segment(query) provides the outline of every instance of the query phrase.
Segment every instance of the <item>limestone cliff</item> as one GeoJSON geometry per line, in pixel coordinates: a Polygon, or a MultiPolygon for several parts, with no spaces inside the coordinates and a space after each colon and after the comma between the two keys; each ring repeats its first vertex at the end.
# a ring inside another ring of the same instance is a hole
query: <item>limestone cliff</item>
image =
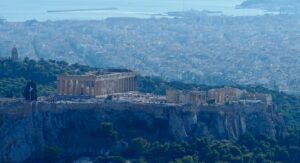
{"type": "Polygon", "coordinates": [[[286,134],[286,129],[283,121],[281,117],[275,114],[274,107],[266,106],[261,104],[241,105],[211,106],[204,106],[196,108],[189,106],[180,106],[160,104],[139,104],[133,103],[112,101],[108,102],[103,101],[101,102],[58,102],[54,103],[46,102],[11,102],[1,103],[0,108],[0,146],[1,162],[15,162],[22,161],[32,158],[38,158],[45,146],[58,146],[64,148],[66,155],[96,155],[107,151],[118,146],[118,144],[106,146],[101,145],[101,140],[98,140],[92,133],[99,126],[100,122],[112,122],[116,130],[121,133],[121,137],[124,142],[130,138],[141,136],[153,140],[167,140],[174,139],[179,140],[186,139],[198,136],[208,136],[220,139],[238,139],[243,133],[248,132],[258,135],[265,135],[274,138],[283,138],[286,134]]]}

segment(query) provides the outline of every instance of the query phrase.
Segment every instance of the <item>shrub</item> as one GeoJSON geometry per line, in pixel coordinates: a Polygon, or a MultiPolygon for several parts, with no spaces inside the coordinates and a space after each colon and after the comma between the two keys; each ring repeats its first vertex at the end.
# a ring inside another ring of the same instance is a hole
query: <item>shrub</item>
{"type": "Polygon", "coordinates": [[[141,156],[145,154],[149,151],[149,143],[146,139],[139,137],[134,139],[133,139],[129,145],[128,148],[128,152],[129,156],[138,157],[136,156],[141,156]]]}
{"type": "Polygon", "coordinates": [[[101,122],[98,128],[94,131],[93,130],[93,135],[96,137],[103,139],[105,139],[107,141],[111,141],[113,142],[118,140],[118,133],[114,128],[112,123],[108,122],[101,122]]]}
{"type": "Polygon", "coordinates": [[[56,146],[48,147],[49,146],[45,147],[44,152],[44,160],[47,162],[54,162],[58,160],[60,158],[61,158],[64,152],[64,150],[63,149],[56,146]]]}

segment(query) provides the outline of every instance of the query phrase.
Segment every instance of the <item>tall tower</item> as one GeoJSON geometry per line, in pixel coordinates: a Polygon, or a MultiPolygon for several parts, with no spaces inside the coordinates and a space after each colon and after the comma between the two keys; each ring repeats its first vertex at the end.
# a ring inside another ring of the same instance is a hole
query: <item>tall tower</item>
{"type": "Polygon", "coordinates": [[[13,61],[17,61],[18,59],[18,51],[16,47],[13,47],[11,53],[11,58],[13,61]]]}

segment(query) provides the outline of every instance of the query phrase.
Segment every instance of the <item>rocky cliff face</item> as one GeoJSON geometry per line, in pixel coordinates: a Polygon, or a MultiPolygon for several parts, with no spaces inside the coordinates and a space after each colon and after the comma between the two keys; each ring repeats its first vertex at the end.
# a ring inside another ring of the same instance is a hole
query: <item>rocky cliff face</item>
{"type": "Polygon", "coordinates": [[[281,117],[274,113],[274,108],[260,104],[254,105],[203,106],[198,108],[193,108],[189,106],[175,106],[159,104],[143,104],[111,102],[101,102],[95,103],[81,102],[59,103],[37,102],[22,102],[2,103],[0,107],[0,146],[1,162],[22,161],[32,158],[38,158],[46,146],[58,146],[64,148],[67,155],[85,155],[83,154],[95,155],[103,153],[114,148],[119,147],[121,142],[117,144],[103,145],[103,142],[93,134],[101,122],[112,122],[115,128],[120,134],[122,141],[125,142],[131,138],[141,136],[151,140],[168,140],[172,139],[181,140],[199,136],[208,136],[220,139],[238,139],[243,133],[248,132],[258,135],[265,135],[274,138],[283,138],[287,132],[281,117]]]}

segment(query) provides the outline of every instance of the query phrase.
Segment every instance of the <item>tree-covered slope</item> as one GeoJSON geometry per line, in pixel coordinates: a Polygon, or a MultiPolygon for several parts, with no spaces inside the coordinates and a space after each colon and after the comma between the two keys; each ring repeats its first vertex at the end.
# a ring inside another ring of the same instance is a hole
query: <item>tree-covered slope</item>
{"type": "Polygon", "coordinates": [[[0,60],[0,97],[6,97],[11,96],[20,97],[25,86],[27,81],[32,80],[38,84],[38,91],[39,95],[48,95],[52,94],[56,92],[55,87],[56,89],[56,75],[65,73],[74,74],[80,74],[96,69],[87,66],[76,64],[69,65],[69,64],[63,61],[47,60],[40,59],[38,61],[26,58],[22,61],[16,62],[8,59],[4,59],[0,60]]]}

